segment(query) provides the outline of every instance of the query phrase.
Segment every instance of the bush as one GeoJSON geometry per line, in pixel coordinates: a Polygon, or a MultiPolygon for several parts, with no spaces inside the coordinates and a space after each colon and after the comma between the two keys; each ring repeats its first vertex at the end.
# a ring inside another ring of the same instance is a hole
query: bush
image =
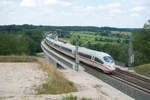
{"type": "Polygon", "coordinates": [[[86,98],[84,97],[80,100],[93,100],[90,98],[86,98]]]}
{"type": "Polygon", "coordinates": [[[77,96],[69,95],[70,96],[63,97],[63,100],[77,100],[77,96]]]}

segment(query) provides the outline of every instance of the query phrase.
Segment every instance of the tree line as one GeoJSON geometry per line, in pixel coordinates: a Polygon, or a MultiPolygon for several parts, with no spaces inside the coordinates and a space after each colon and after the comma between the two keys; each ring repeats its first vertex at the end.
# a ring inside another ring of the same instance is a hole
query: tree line
{"type": "Polygon", "coordinates": [[[26,30],[15,33],[16,32],[0,32],[0,55],[35,55],[35,53],[40,52],[41,52],[40,43],[42,39],[42,32],[38,30],[30,29],[31,30],[26,30]]]}
{"type": "Polygon", "coordinates": [[[28,29],[37,29],[43,31],[56,31],[58,30],[67,31],[71,32],[69,31],[86,31],[93,32],[97,32],[104,31],[107,35],[107,31],[113,31],[126,32],[130,32],[134,30],[140,30],[140,28],[120,28],[106,27],[102,27],[86,26],[46,26],[38,25],[40,26],[32,25],[25,24],[23,25],[4,25],[2,26],[1,24],[0,28],[0,32],[7,32],[5,31],[10,32],[18,32],[28,29]]]}

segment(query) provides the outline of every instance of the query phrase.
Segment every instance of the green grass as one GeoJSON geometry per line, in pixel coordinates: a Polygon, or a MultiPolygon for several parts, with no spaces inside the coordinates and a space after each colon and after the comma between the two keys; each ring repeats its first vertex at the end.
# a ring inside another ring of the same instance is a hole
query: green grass
{"type": "Polygon", "coordinates": [[[74,83],[71,81],[68,82],[70,86],[74,86],[74,83]]]}
{"type": "Polygon", "coordinates": [[[143,64],[145,65],[141,65],[134,68],[135,72],[137,73],[145,76],[150,77],[150,64],[143,64]]]}
{"type": "Polygon", "coordinates": [[[77,96],[69,95],[64,97],[63,96],[63,100],[77,100],[77,96]]]}
{"type": "Polygon", "coordinates": [[[48,76],[48,77],[44,83],[38,87],[37,86],[37,90],[38,94],[59,94],[64,93],[77,92],[77,90],[74,86],[74,83],[70,81],[67,80],[60,71],[57,70],[56,67],[51,66],[47,64],[47,63],[40,59],[38,59],[38,63],[40,64],[42,69],[47,72],[48,76]]]}
{"type": "Polygon", "coordinates": [[[83,97],[83,98],[79,100],[93,100],[91,98],[87,98],[83,97]]]}
{"type": "Polygon", "coordinates": [[[27,56],[0,56],[0,62],[33,62],[37,61],[35,57],[27,56]]]}
{"type": "MultiPolygon", "coordinates": [[[[64,96],[62,100],[78,100],[77,97],[78,96],[68,95],[66,96],[64,96]]],[[[86,98],[84,97],[79,100],[93,100],[90,98],[86,98]]]]}

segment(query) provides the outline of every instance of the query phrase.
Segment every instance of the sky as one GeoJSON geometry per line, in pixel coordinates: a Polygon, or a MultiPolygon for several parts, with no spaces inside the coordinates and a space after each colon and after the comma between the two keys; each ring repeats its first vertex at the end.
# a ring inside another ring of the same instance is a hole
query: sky
{"type": "Polygon", "coordinates": [[[106,26],[114,27],[127,28],[142,28],[145,22],[146,23],[150,18],[150,11],[149,13],[150,7],[150,0],[0,0],[0,25],[6,25],[15,24],[20,25],[24,24],[43,25],[65,26],[97,26],[101,27],[106,26]]]}

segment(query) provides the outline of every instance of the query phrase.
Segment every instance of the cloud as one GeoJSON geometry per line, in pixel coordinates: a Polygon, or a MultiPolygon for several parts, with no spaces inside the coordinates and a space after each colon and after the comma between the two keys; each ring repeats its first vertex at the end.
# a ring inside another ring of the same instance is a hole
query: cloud
{"type": "Polygon", "coordinates": [[[103,6],[88,6],[84,8],[86,9],[84,10],[91,11],[102,10],[107,9],[103,6]]]}
{"type": "Polygon", "coordinates": [[[45,1],[44,4],[49,5],[53,5],[53,4],[57,5],[68,6],[72,5],[70,2],[57,0],[43,0],[45,1]]]}
{"type": "Polygon", "coordinates": [[[109,12],[110,15],[112,16],[125,13],[125,11],[123,11],[120,9],[111,9],[109,12]]]}
{"type": "Polygon", "coordinates": [[[144,5],[150,3],[150,0],[130,0],[132,3],[138,6],[144,5]]]}
{"type": "Polygon", "coordinates": [[[110,3],[105,5],[91,6],[87,6],[86,9],[89,10],[102,10],[115,9],[120,7],[120,3],[118,2],[114,3],[110,3]]]}
{"type": "Polygon", "coordinates": [[[113,14],[118,14],[122,13],[122,10],[118,9],[112,9],[110,12],[113,14]]]}
{"type": "MultiPolygon", "coordinates": [[[[93,6],[89,6],[85,7],[86,10],[84,11],[89,11],[89,12],[93,11],[97,11],[101,10],[103,12],[108,12],[109,15],[112,16],[119,14],[125,13],[126,12],[120,9],[121,5],[119,2],[114,2],[116,3],[111,3],[103,5],[93,6]]],[[[83,10],[83,9],[82,8],[82,10],[83,10]]]]}
{"type": "Polygon", "coordinates": [[[70,12],[62,12],[61,14],[65,16],[72,16],[74,14],[70,12]]]}
{"type": "Polygon", "coordinates": [[[1,7],[4,6],[14,5],[16,3],[12,1],[0,1],[0,5],[1,7]]]}
{"type": "Polygon", "coordinates": [[[132,7],[131,11],[138,12],[143,10],[147,7],[139,6],[138,6],[133,8],[132,7]]]}
{"type": "Polygon", "coordinates": [[[130,15],[130,16],[135,17],[139,16],[139,14],[137,13],[133,13],[131,14],[130,15]]]}
{"type": "Polygon", "coordinates": [[[22,2],[20,4],[21,7],[33,7],[42,6],[42,7],[50,5],[55,5],[68,6],[72,5],[70,2],[57,0],[22,0],[22,2]]]}
{"type": "Polygon", "coordinates": [[[120,7],[120,3],[118,2],[114,3],[111,3],[105,6],[108,8],[116,8],[120,7]]]}
{"type": "Polygon", "coordinates": [[[36,7],[37,5],[37,0],[22,0],[22,2],[20,4],[21,7],[36,7]]]}

